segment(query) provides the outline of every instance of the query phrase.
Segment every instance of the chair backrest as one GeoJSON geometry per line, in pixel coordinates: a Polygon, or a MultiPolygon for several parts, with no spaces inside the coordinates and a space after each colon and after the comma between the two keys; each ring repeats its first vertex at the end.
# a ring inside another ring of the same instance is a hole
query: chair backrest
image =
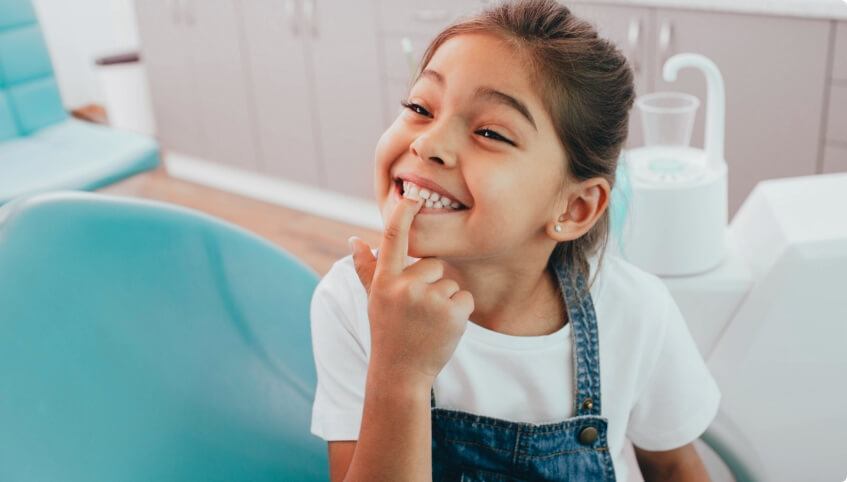
{"type": "Polygon", "coordinates": [[[58,192],[17,199],[0,209],[0,480],[129,481],[328,480],[326,444],[308,431],[316,378],[309,329],[309,304],[319,276],[294,257],[246,231],[197,212],[165,204],[77,192],[58,192]]]}
{"type": "Polygon", "coordinates": [[[29,134],[43,127],[57,123],[68,117],[63,107],[47,49],[33,9],[29,0],[0,0],[0,141],[29,134]]]}

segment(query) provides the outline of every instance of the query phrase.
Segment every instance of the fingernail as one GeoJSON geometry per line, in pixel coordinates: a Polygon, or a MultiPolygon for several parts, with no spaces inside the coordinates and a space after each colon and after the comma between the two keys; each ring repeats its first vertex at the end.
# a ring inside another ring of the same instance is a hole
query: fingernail
{"type": "Polygon", "coordinates": [[[354,252],[355,250],[354,240],[358,238],[355,236],[350,236],[347,241],[350,248],[351,252],[354,252]]]}

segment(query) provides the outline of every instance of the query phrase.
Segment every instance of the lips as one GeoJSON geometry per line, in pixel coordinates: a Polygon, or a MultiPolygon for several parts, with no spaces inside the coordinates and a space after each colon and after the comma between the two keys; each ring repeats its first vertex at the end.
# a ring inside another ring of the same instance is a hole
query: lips
{"type": "Polygon", "coordinates": [[[401,174],[395,177],[394,181],[402,187],[402,181],[409,181],[432,192],[436,192],[441,196],[460,203],[462,208],[468,207],[452,193],[437,183],[426,178],[413,174],[401,174]]]}

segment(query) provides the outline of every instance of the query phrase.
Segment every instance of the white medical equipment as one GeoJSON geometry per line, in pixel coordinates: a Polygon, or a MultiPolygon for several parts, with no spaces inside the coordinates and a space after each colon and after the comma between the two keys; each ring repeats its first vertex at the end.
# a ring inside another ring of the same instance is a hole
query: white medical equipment
{"type": "Polygon", "coordinates": [[[669,59],[664,68],[664,78],[671,81],[682,66],[696,66],[707,72],[708,100],[705,152],[687,147],[687,120],[678,118],[663,126],[659,120],[659,132],[676,134],[685,142],[669,149],[667,139],[647,139],[655,145],[622,153],[629,167],[632,196],[623,247],[615,245],[622,257],[663,278],[685,317],[690,330],[722,392],[721,410],[703,438],[718,454],[698,441],[697,445],[715,482],[736,480],[789,481],[842,481],[847,479],[847,173],[767,180],[758,184],[726,227],[726,164],[723,158],[723,86],[715,65],[703,57],[683,53],[669,59]]]}
{"type": "Polygon", "coordinates": [[[725,252],[724,240],[728,207],[727,166],[724,157],[724,133],[725,99],[724,84],[718,67],[708,58],[697,53],[674,54],[664,65],[663,74],[665,81],[674,81],[680,68],[693,67],[702,70],[707,79],[707,100],[705,149],[690,147],[691,130],[699,100],[694,96],[678,92],[659,92],[637,97],[636,105],[642,116],[646,146],[625,151],[623,157],[629,170],[632,193],[631,211],[624,229],[623,249],[629,262],[658,275],[688,275],[707,271],[720,264],[725,252]]]}
{"type": "Polygon", "coordinates": [[[847,475],[847,296],[847,173],[761,181],[734,217],[728,229],[727,241],[732,253],[718,269],[701,276],[665,279],[678,302],[724,396],[718,425],[736,434],[727,437],[737,444],[737,451],[767,481],[843,481],[847,475]]]}

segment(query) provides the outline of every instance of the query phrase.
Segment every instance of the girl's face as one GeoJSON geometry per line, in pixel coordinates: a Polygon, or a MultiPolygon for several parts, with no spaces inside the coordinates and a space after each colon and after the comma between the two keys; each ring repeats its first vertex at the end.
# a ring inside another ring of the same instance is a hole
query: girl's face
{"type": "Polygon", "coordinates": [[[402,184],[397,177],[416,176],[434,182],[465,208],[455,210],[422,208],[414,220],[409,235],[409,257],[490,257],[538,246],[541,240],[552,241],[545,233],[545,226],[556,220],[564,211],[565,205],[555,205],[562,185],[562,174],[566,155],[524,63],[516,52],[496,36],[476,33],[459,35],[448,40],[439,47],[409,93],[407,105],[380,138],[375,152],[375,191],[385,223],[399,200],[402,184]]]}

